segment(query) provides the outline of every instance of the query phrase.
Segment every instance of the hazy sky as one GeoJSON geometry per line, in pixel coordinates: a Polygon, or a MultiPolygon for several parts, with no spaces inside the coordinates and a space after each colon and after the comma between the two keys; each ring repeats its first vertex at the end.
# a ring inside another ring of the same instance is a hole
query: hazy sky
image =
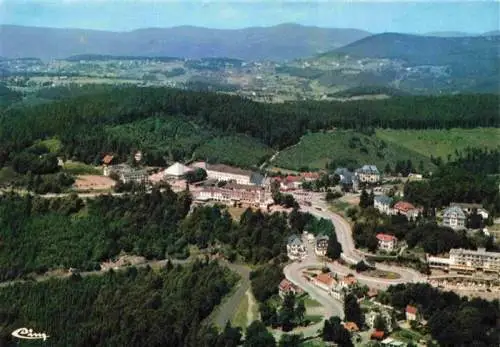
{"type": "Polygon", "coordinates": [[[412,2],[397,0],[390,1],[328,0],[319,1],[273,0],[262,1],[248,0],[82,0],[0,0],[0,23],[5,24],[58,27],[71,27],[120,31],[149,27],[168,27],[180,25],[193,25],[216,28],[240,28],[252,26],[268,26],[288,22],[325,27],[354,28],[364,29],[373,32],[402,32],[423,33],[435,31],[461,31],[477,33],[499,29],[500,2],[491,0],[458,2],[445,0],[412,2]]]}

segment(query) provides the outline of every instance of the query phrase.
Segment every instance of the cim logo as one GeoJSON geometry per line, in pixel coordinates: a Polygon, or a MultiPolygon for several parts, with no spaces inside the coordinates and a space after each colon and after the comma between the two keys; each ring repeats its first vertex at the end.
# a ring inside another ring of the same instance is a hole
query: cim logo
{"type": "Polygon", "coordinates": [[[12,332],[12,336],[13,336],[20,339],[27,339],[32,340],[41,339],[45,341],[49,336],[47,334],[43,333],[37,333],[33,332],[33,329],[24,328],[20,328],[12,332]]]}

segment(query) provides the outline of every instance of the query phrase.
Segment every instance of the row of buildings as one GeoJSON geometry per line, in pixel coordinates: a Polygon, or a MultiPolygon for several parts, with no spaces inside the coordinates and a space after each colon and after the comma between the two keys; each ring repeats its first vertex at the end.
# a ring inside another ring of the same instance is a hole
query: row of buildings
{"type": "MultiPolygon", "coordinates": [[[[301,260],[306,257],[307,253],[307,246],[298,235],[293,235],[288,238],[287,243],[287,255],[290,260],[301,260]]],[[[308,239],[310,243],[314,243],[314,251],[317,256],[326,256],[329,240],[329,236],[321,234],[315,237],[313,234],[305,232],[304,234],[308,239]]]]}
{"type": "Polygon", "coordinates": [[[414,205],[408,202],[404,201],[399,201],[394,204],[394,199],[388,196],[384,195],[374,197],[374,207],[382,213],[389,215],[396,215],[400,214],[406,216],[408,220],[417,218],[420,213],[422,213],[423,209],[415,207],[414,205]]]}
{"type": "Polygon", "coordinates": [[[355,191],[359,190],[360,183],[369,184],[378,184],[381,180],[381,174],[377,167],[373,165],[365,165],[358,169],[353,172],[346,168],[338,168],[333,172],[341,178],[339,183],[343,186],[350,187],[355,191]]]}
{"type": "Polygon", "coordinates": [[[313,277],[309,277],[308,275],[305,275],[308,280],[313,284],[319,288],[325,291],[334,298],[339,301],[343,302],[345,297],[352,292],[354,288],[358,285],[358,283],[354,275],[350,274],[344,277],[339,279],[332,273],[321,273],[313,277]]]}
{"type": "Polygon", "coordinates": [[[467,218],[474,212],[481,216],[482,219],[487,219],[489,215],[488,211],[485,210],[482,205],[478,204],[462,203],[451,203],[450,206],[443,211],[442,220],[442,225],[450,227],[456,230],[463,229],[467,229],[467,218]]]}
{"type": "Polygon", "coordinates": [[[427,261],[430,268],[435,268],[447,271],[460,272],[467,272],[467,273],[479,271],[495,273],[500,274],[500,252],[487,252],[484,248],[480,248],[477,250],[455,249],[450,250],[448,258],[442,257],[427,256],[427,261]]]}

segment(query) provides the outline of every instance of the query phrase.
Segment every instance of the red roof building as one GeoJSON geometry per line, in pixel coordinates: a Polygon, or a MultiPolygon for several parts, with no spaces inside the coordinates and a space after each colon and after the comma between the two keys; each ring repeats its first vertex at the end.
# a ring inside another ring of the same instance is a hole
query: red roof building
{"type": "Polygon", "coordinates": [[[298,287],[286,279],[284,279],[280,282],[279,287],[279,295],[282,297],[289,293],[299,294],[303,292],[301,288],[298,287]]]}
{"type": "Polygon", "coordinates": [[[384,250],[388,251],[392,251],[395,247],[397,242],[397,238],[395,236],[387,234],[381,233],[380,233],[376,235],[376,237],[378,241],[378,248],[384,250]]]}
{"type": "Polygon", "coordinates": [[[408,202],[402,201],[400,201],[396,203],[393,208],[398,211],[402,213],[406,213],[411,210],[416,209],[416,207],[412,204],[408,202]]]}
{"type": "Polygon", "coordinates": [[[103,164],[106,165],[110,165],[112,162],[114,158],[114,156],[112,155],[105,155],[103,159],[102,160],[103,164]]]}
{"type": "Polygon", "coordinates": [[[409,305],[407,305],[406,308],[405,312],[406,320],[409,321],[415,321],[417,320],[418,310],[415,306],[409,305]]]}
{"type": "Polygon", "coordinates": [[[374,340],[381,340],[383,339],[385,335],[384,331],[376,330],[371,334],[370,338],[374,340]]]}

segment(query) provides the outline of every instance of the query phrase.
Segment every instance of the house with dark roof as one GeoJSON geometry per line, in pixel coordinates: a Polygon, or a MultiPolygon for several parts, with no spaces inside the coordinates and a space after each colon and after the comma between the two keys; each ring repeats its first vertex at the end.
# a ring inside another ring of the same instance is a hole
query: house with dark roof
{"type": "Polygon", "coordinates": [[[457,206],[451,206],[444,210],[443,215],[443,219],[442,223],[443,225],[457,230],[466,228],[466,216],[461,208],[457,206]]]}
{"type": "Polygon", "coordinates": [[[287,254],[290,260],[299,260],[305,257],[306,255],[306,247],[300,238],[296,235],[293,235],[288,238],[287,245],[287,254]]]}
{"type": "Polygon", "coordinates": [[[316,242],[315,247],[315,251],[316,255],[321,256],[325,256],[327,251],[329,239],[329,237],[325,235],[321,234],[322,235],[318,235],[315,240],[316,242]]]}
{"type": "Polygon", "coordinates": [[[391,214],[391,207],[393,200],[392,198],[385,195],[381,195],[379,196],[375,196],[374,199],[374,207],[382,213],[387,214],[391,214]]]}
{"type": "Polygon", "coordinates": [[[358,178],[360,182],[367,183],[377,183],[381,180],[381,175],[378,169],[375,165],[364,165],[364,166],[358,169],[357,169],[355,173],[358,178]]]}
{"type": "Polygon", "coordinates": [[[354,190],[352,191],[357,191],[359,187],[359,182],[357,177],[354,172],[353,172],[346,168],[337,168],[334,172],[334,174],[338,175],[340,178],[339,184],[345,187],[346,188],[354,190]]]}

